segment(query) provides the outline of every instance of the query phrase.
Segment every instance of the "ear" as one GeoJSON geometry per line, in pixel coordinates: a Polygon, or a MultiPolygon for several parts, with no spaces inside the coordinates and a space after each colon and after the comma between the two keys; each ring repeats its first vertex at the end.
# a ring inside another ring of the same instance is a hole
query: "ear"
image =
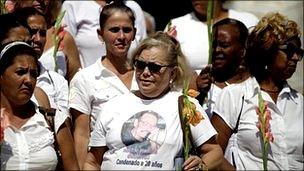
{"type": "Polygon", "coordinates": [[[104,42],[103,37],[103,30],[101,30],[100,28],[98,29],[97,30],[98,37],[101,42],[104,42]]]}
{"type": "Polygon", "coordinates": [[[171,80],[175,80],[177,76],[178,71],[178,67],[176,65],[171,72],[171,80]]]}

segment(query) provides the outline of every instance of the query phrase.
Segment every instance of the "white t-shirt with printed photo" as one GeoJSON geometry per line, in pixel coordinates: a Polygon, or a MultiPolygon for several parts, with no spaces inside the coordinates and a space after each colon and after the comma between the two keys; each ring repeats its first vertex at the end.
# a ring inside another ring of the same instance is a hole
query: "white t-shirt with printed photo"
{"type": "MultiPolygon", "coordinates": [[[[105,105],[103,110],[96,122],[90,141],[89,146],[94,147],[106,146],[110,149],[104,154],[101,168],[104,170],[120,170],[124,169],[131,170],[174,170],[176,159],[180,158],[182,150],[183,139],[178,110],[178,97],[182,94],[179,92],[170,92],[159,99],[149,100],[143,100],[131,93],[126,94],[111,100],[105,105]]],[[[196,100],[192,99],[197,108],[203,115],[204,119],[195,127],[191,126],[191,130],[195,146],[200,146],[213,136],[217,134],[203,110],[196,100]]]]}

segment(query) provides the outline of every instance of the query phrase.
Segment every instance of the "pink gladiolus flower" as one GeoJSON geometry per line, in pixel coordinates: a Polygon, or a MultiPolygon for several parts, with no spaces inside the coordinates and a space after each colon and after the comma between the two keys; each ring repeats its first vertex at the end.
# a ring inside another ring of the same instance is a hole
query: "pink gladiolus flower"
{"type": "Polygon", "coordinates": [[[258,96],[258,107],[256,108],[256,112],[258,116],[258,120],[257,127],[259,130],[263,144],[262,142],[263,163],[263,166],[264,170],[267,170],[267,159],[269,142],[273,142],[274,140],[274,138],[271,132],[270,123],[271,117],[271,113],[269,109],[268,108],[268,103],[263,100],[261,93],[259,93],[258,96]]]}

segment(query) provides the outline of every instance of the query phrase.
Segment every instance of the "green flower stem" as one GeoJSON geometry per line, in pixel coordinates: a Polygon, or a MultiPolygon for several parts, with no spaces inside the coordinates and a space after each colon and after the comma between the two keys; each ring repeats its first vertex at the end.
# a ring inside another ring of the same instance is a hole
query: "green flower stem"
{"type": "Polygon", "coordinates": [[[189,136],[188,136],[190,132],[189,133],[190,129],[190,128],[188,124],[186,124],[185,129],[185,134],[187,134],[183,137],[185,137],[184,152],[184,157],[185,161],[189,158],[190,144],[189,136]]]}
{"type": "Polygon", "coordinates": [[[66,11],[62,11],[64,12],[61,12],[57,18],[54,26],[55,34],[53,36],[54,48],[53,56],[55,63],[55,69],[56,73],[58,71],[57,58],[57,54],[59,47],[61,41],[62,41],[58,34],[59,34],[58,31],[60,29],[62,20],[64,16],[66,11]]]}
{"type": "Polygon", "coordinates": [[[212,33],[213,17],[214,4],[214,0],[208,0],[207,15],[207,21],[208,35],[209,49],[208,64],[211,64],[212,52],[212,44],[213,38],[212,33]]]}

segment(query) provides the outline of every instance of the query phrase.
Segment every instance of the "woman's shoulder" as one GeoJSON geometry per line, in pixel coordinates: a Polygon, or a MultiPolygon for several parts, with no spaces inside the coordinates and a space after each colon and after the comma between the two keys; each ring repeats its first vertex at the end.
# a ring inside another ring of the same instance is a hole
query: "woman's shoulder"
{"type": "Polygon", "coordinates": [[[172,24],[186,24],[182,22],[185,22],[190,21],[192,17],[191,18],[192,14],[193,13],[188,13],[184,15],[173,19],[171,20],[172,22],[172,24]]]}

